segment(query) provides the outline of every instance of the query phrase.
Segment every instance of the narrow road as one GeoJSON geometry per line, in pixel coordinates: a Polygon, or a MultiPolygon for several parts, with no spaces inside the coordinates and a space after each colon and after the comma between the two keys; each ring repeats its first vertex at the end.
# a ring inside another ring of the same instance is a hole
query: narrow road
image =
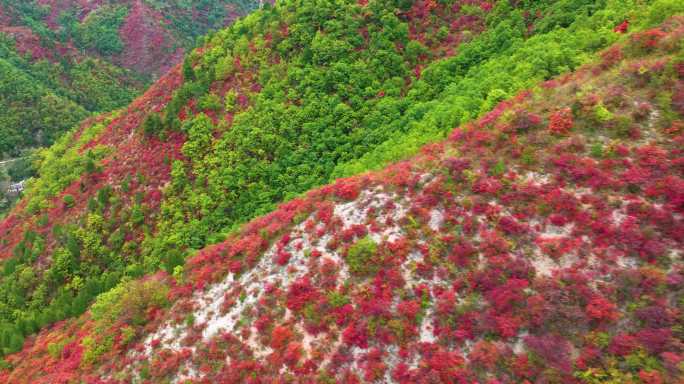
{"type": "Polygon", "coordinates": [[[4,161],[0,161],[0,166],[6,164],[17,161],[23,158],[15,158],[13,159],[6,160],[4,161]]]}

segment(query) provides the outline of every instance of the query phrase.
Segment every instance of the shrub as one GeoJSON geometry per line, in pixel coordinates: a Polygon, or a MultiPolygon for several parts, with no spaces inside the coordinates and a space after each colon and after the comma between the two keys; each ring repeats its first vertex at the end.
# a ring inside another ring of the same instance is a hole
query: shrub
{"type": "Polygon", "coordinates": [[[75,204],[75,198],[71,195],[68,194],[63,196],[63,200],[64,206],[68,208],[72,208],[75,204]]]}
{"type": "Polygon", "coordinates": [[[541,118],[537,115],[524,110],[517,110],[511,122],[512,127],[516,132],[521,133],[527,132],[539,126],[541,122],[541,118]]]}
{"type": "Polygon", "coordinates": [[[618,333],[609,344],[608,351],[612,354],[620,356],[624,356],[629,354],[638,347],[638,343],[637,339],[633,336],[628,334],[618,333]]]}
{"type": "Polygon", "coordinates": [[[571,346],[569,342],[561,337],[556,335],[547,335],[539,336],[532,335],[525,337],[524,341],[528,348],[535,353],[537,357],[544,360],[550,366],[564,373],[568,373],[572,371],[571,354],[571,346]]]}
{"type": "Polygon", "coordinates": [[[349,247],[347,254],[346,260],[351,272],[357,275],[366,276],[372,274],[377,271],[378,265],[373,262],[377,252],[377,245],[368,235],[366,237],[356,242],[356,243],[349,247]]]}
{"type": "Polygon", "coordinates": [[[161,282],[153,280],[141,281],[122,282],[114,288],[98,296],[91,308],[92,318],[105,326],[117,320],[137,324],[144,323],[147,309],[153,307],[164,307],[167,303],[168,287],[161,282]]]}
{"type": "Polygon", "coordinates": [[[96,336],[86,336],[81,342],[81,344],[84,348],[81,363],[82,365],[87,366],[95,363],[99,360],[101,356],[110,351],[114,343],[113,336],[108,335],[98,339],[96,336]]]}
{"type": "Polygon", "coordinates": [[[549,123],[548,128],[551,133],[558,134],[567,134],[573,126],[572,112],[570,108],[565,108],[555,112],[551,114],[549,123]]]}
{"type": "Polygon", "coordinates": [[[339,308],[347,304],[349,304],[350,301],[348,297],[341,293],[336,291],[332,291],[327,294],[327,298],[330,305],[334,308],[339,308]]]}
{"type": "Polygon", "coordinates": [[[121,336],[120,341],[121,345],[127,345],[135,338],[136,334],[135,328],[128,326],[125,327],[121,328],[121,336]]]}
{"type": "Polygon", "coordinates": [[[342,337],[344,343],[350,346],[357,346],[361,348],[368,348],[368,327],[363,323],[353,323],[348,326],[343,332],[342,337]]]}
{"type": "Polygon", "coordinates": [[[613,119],[614,115],[602,104],[599,104],[595,107],[594,112],[594,116],[597,121],[601,123],[606,123],[612,119],[613,119]]]}
{"type": "Polygon", "coordinates": [[[615,320],[619,317],[619,313],[617,311],[616,305],[603,297],[598,296],[591,299],[586,309],[587,315],[592,319],[599,321],[603,321],[610,322],[615,320]]]}
{"type": "Polygon", "coordinates": [[[287,297],[287,302],[286,304],[287,308],[295,312],[301,310],[306,304],[311,302],[318,297],[318,292],[312,285],[310,279],[306,276],[295,281],[290,287],[287,297]]]}
{"type": "Polygon", "coordinates": [[[681,115],[684,115],[684,82],[679,82],[681,83],[677,89],[676,88],[672,96],[672,100],[671,105],[674,110],[681,115]]]}
{"type": "Polygon", "coordinates": [[[632,35],[631,40],[633,45],[642,51],[647,52],[654,50],[658,45],[662,39],[666,36],[666,33],[659,29],[653,29],[646,31],[642,32],[632,35]]]}
{"type": "Polygon", "coordinates": [[[285,326],[275,326],[271,334],[271,340],[270,344],[273,349],[278,350],[285,348],[292,339],[294,335],[290,328],[285,326]]]}
{"type": "Polygon", "coordinates": [[[219,112],[223,107],[220,99],[216,94],[210,93],[203,96],[199,99],[198,106],[200,110],[207,111],[214,111],[219,112]]]}
{"type": "Polygon", "coordinates": [[[47,350],[50,356],[54,359],[59,359],[65,346],[69,343],[69,339],[67,339],[57,342],[49,343],[47,346],[47,350]]]}
{"type": "Polygon", "coordinates": [[[624,57],[622,50],[619,46],[613,46],[601,54],[601,68],[606,69],[622,61],[624,57]]]}
{"type": "Polygon", "coordinates": [[[641,381],[645,384],[661,384],[665,381],[664,380],[659,372],[654,370],[650,371],[642,370],[639,373],[639,377],[641,381]]]}
{"type": "Polygon", "coordinates": [[[623,22],[618,25],[614,28],[614,32],[623,34],[627,32],[629,27],[629,22],[628,20],[624,20],[623,22]]]}
{"type": "Polygon", "coordinates": [[[156,136],[161,132],[163,128],[163,124],[160,115],[156,113],[151,113],[153,114],[148,115],[142,124],[143,132],[146,136],[156,136]]]}

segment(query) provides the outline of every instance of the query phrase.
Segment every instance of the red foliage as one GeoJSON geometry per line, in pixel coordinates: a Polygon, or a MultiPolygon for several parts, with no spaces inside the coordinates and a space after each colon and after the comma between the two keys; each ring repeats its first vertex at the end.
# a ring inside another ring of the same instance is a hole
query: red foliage
{"type": "Polygon", "coordinates": [[[302,349],[301,344],[296,342],[292,342],[288,344],[288,345],[283,355],[284,362],[288,367],[292,368],[297,365],[301,358],[302,354],[302,349]]]}
{"type": "Polygon", "coordinates": [[[485,296],[492,306],[493,309],[498,313],[505,313],[510,311],[515,304],[524,302],[525,298],[524,290],[528,287],[529,284],[527,280],[517,279],[510,279],[504,284],[494,288],[486,292],[485,296]]]}
{"type": "Polygon", "coordinates": [[[367,327],[365,323],[356,322],[351,324],[344,330],[342,334],[342,338],[344,343],[350,346],[357,346],[361,348],[368,348],[368,334],[367,327]]]}
{"type": "Polygon", "coordinates": [[[571,355],[571,351],[569,342],[560,336],[547,334],[548,335],[536,336],[532,335],[525,337],[525,343],[531,350],[535,352],[538,357],[544,360],[552,367],[563,373],[569,374],[572,370],[571,355]]]}
{"type": "Polygon", "coordinates": [[[672,102],[671,104],[674,110],[678,112],[680,115],[684,115],[684,81],[680,81],[678,85],[675,89],[672,96],[672,102]]]}
{"type": "Polygon", "coordinates": [[[639,379],[645,384],[663,384],[664,382],[663,378],[659,372],[654,370],[650,371],[640,370],[638,376],[639,374],[639,379]]]}
{"type": "Polygon", "coordinates": [[[636,337],[628,334],[622,333],[618,333],[612,340],[609,346],[608,351],[612,354],[620,356],[625,356],[633,352],[637,348],[638,344],[636,337]]]}
{"type": "Polygon", "coordinates": [[[451,253],[449,256],[449,260],[455,264],[460,267],[468,267],[474,260],[477,253],[477,249],[473,245],[465,241],[461,241],[454,245],[451,253]]]}
{"type": "Polygon", "coordinates": [[[510,338],[517,335],[520,327],[522,324],[522,320],[517,317],[513,317],[505,315],[497,316],[494,317],[496,332],[504,339],[510,338]]]}
{"type": "MultiPolygon", "coordinates": [[[[684,211],[684,162],[679,145],[684,138],[670,140],[682,131],[663,132],[658,125],[643,137],[654,144],[617,139],[606,146],[611,156],[588,155],[593,140],[572,127],[572,112],[563,106],[583,103],[589,114],[600,101],[635,118],[634,125],[645,128],[652,111],[641,104],[657,105],[655,92],[640,92],[636,106],[629,98],[606,96],[630,91],[631,81],[620,88],[600,89],[582,101],[560,84],[577,85],[600,73],[593,65],[545,90],[559,104],[549,112],[548,100],[539,101],[525,93],[505,106],[514,114],[488,115],[477,124],[455,130],[446,143],[429,146],[417,157],[368,176],[347,179],[319,189],[247,224],[239,235],[232,235],[223,244],[203,250],[187,264],[192,280],[203,286],[233,270],[242,272],[254,267],[271,242],[276,246],[276,263],[287,264],[290,249],[305,250],[299,230],[287,235],[295,217],[307,217],[304,231],[312,241],[328,238],[338,254],[350,243],[370,232],[386,238],[380,248],[385,264],[374,278],[351,277],[339,282],[345,264],[335,262],[333,252],[314,250],[306,262],[306,274],[290,285],[265,284],[257,304],[244,314],[255,321],[221,337],[196,350],[189,362],[207,375],[206,382],[283,382],[282,365],[288,365],[295,381],[314,382],[319,373],[317,362],[330,361],[322,370],[341,382],[377,381],[386,373],[388,357],[395,361],[390,376],[399,383],[484,383],[577,382],[571,371],[596,368],[642,349],[662,365],[661,375],[647,370],[638,375],[643,382],[656,382],[676,377],[682,357],[675,328],[680,309],[670,305],[670,294],[683,286],[682,268],[675,263],[660,263],[671,250],[680,250],[684,235],[679,214],[684,211]],[[359,198],[371,183],[389,188],[395,196],[392,201],[367,209],[364,224],[345,225],[342,217],[334,217],[335,205],[359,198]],[[424,320],[435,342],[420,339],[416,319],[420,317],[423,300],[431,307],[424,320]],[[539,251],[559,261],[551,274],[536,270],[539,251]],[[444,213],[444,221],[436,231],[426,229],[432,208],[444,213]],[[522,165],[523,145],[534,149],[539,166],[522,165]],[[275,350],[269,357],[255,360],[254,343],[269,345],[275,350]],[[512,172],[494,176],[493,167],[499,160],[510,161],[512,172]],[[615,336],[606,346],[593,336],[600,332],[615,336]],[[405,231],[397,240],[386,234],[396,225],[405,231]],[[496,130],[512,115],[508,136],[496,130]],[[331,292],[339,292],[346,302],[332,304],[331,292]],[[544,113],[549,128],[536,130],[543,120],[533,112],[544,113]],[[213,363],[224,367],[220,377],[212,376],[213,363]],[[525,329],[524,345],[514,344],[521,329],[525,329]],[[305,343],[303,332],[318,336],[314,343],[305,343]],[[624,311],[636,298],[641,302],[636,310],[624,311]],[[418,220],[392,218],[403,212],[418,220]],[[532,177],[525,176],[526,168],[536,170],[532,177]],[[467,351],[467,360],[455,351],[467,351]],[[333,344],[339,335],[343,345],[333,344]],[[569,136],[553,139],[555,133],[569,136]],[[518,156],[507,157],[516,148],[518,156]],[[523,348],[514,356],[512,349],[523,348]]],[[[169,312],[155,311],[178,324],[199,303],[190,297],[169,312]]],[[[221,311],[235,304],[242,288],[234,287],[225,294],[221,311]]],[[[442,3],[437,2],[428,19],[443,17],[442,3]]],[[[154,357],[154,372],[166,372],[165,363],[154,357]]],[[[199,342],[199,325],[186,340],[199,342]]],[[[419,22],[411,20],[412,33],[421,31],[419,22]]],[[[669,92],[677,81],[659,83],[669,92]]],[[[146,329],[154,329],[161,320],[155,317],[146,329]]],[[[108,365],[101,372],[116,371],[108,365]]],[[[174,285],[174,296],[182,290],[174,285]]],[[[8,357],[16,365],[18,356],[8,357]]]]}
{"type": "Polygon", "coordinates": [[[551,114],[549,118],[549,123],[548,128],[551,133],[558,134],[566,134],[570,131],[573,126],[574,122],[573,121],[572,112],[570,108],[565,108],[557,111],[551,114]]]}
{"type": "Polygon", "coordinates": [[[472,188],[473,192],[480,194],[488,194],[495,195],[499,192],[502,187],[501,182],[495,178],[489,177],[482,177],[473,184],[472,188]]]}
{"type": "Polygon", "coordinates": [[[435,0],[420,0],[415,2],[411,11],[417,18],[426,18],[433,9],[437,8],[437,4],[435,0]]]}
{"type": "Polygon", "coordinates": [[[471,167],[469,159],[465,159],[450,157],[444,160],[444,164],[450,172],[451,176],[460,181],[463,172],[471,167]]]}
{"type": "Polygon", "coordinates": [[[411,383],[411,378],[410,369],[408,365],[404,362],[400,362],[400,363],[396,365],[394,370],[392,372],[392,378],[396,381],[401,384],[406,384],[411,383]]]}
{"type": "Polygon", "coordinates": [[[601,354],[601,349],[591,346],[586,346],[588,347],[583,348],[578,358],[575,363],[577,367],[581,370],[586,370],[590,366],[594,365],[600,360],[601,354]]]}
{"type": "Polygon", "coordinates": [[[629,27],[629,22],[628,20],[624,20],[623,22],[618,25],[614,28],[614,32],[618,33],[623,34],[627,32],[629,27]]]}
{"type": "Polygon", "coordinates": [[[493,371],[496,365],[500,360],[500,355],[498,347],[495,343],[482,340],[474,345],[471,352],[468,356],[471,363],[472,364],[479,366],[488,371],[493,371]]]}
{"type": "Polygon", "coordinates": [[[659,355],[663,360],[664,365],[667,371],[671,372],[675,375],[679,374],[679,367],[683,360],[684,361],[684,354],[679,354],[672,352],[664,352],[659,355]]]}
{"type": "Polygon", "coordinates": [[[672,336],[672,330],[668,328],[660,328],[658,329],[643,329],[636,333],[636,337],[640,344],[644,346],[651,354],[658,354],[666,350],[669,344],[674,340],[672,336]]]}
{"type": "Polygon", "coordinates": [[[409,300],[407,301],[403,301],[398,304],[397,308],[400,314],[405,317],[413,321],[417,318],[415,317],[421,312],[421,307],[420,303],[416,300],[409,300]]]}
{"type": "Polygon", "coordinates": [[[0,32],[8,36],[14,40],[16,49],[18,53],[29,56],[33,60],[47,59],[51,61],[57,61],[60,55],[74,54],[73,50],[69,50],[68,48],[58,44],[56,47],[50,48],[45,47],[40,37],[29,28],[21,26],[4,26],[0,25],[0,32]]]}
{"type": "Polygon", "coordinates": [[[420,375],[424,377],[428,377],[432,376],[441,379],[441,382],[448,382],[449,379],[455,377],[460,366],[464,363],[464,359],[459,353],[455,352],[446,351],[435,345],[423,345],[423,351],[424,361],[420,364],[424,367],[421,371],[420,375]]]}
{"type": "Polygon", "coordinates": [[[334,187],[335,189],[334,194],[338,197],[342,199],[351,201],[356,199],[359,195],[360,191],[360,185],[357,180],[347,179],[338,180],[334,187]]]}
{"type": "Polygon", "coordinates": [[[667,36],[667,33],[659,29],[652,29],[647,31],[636,33],[631,36],[631,41],[633,45],[641,49],[646,50],[651,50],[657,47],[660,42],[663,38],[667,36]]]}
{"type": "Polygon", "coordinates": [[[119,32],[125,47],[119,59],[125,67],[144,73],[163,74],[182,59],[184,53],[182,48],[171,49],[173,44],[174,38],[168,31],[163,28],[163,16],[147,6],[141,1],[134,1],[130,10],[119,32]]]}
{"type": "Polygon", "coordinates": [[[383,350],[376,348],[372,348],[362,359],[361,365],[364,370],[364,380],[367,382],[375,382],[383,377],[387,367],[383,360],[385,354],[383,350]]]}
{"type": "Polygon", "coordinates": [[[275,257],[275,261],[278,265],[283,266],[287,264],[291,256],[292,255],[288,252],[283,250],[279,250],[276,254],[275,257]]]}
{"type": "Polygon", "coordinates": [[[150,376],[158,378],[164,377],[171,373],[176,371],[182,362],[186,360],[190,357],[191,353],[190,349],[183,349],[177,352],[173,352],[169,350],[165,349],[160,351],[152,361],[150,367],[150,376]]]}
{"type": "MultiPolygon", "coordinates": [[[[501,115],[511,107],[512,103],[509,101],[502,101],[491,111],[479,120],[479,127],[482,128],[489,126],[495,123],[499,119],[501,115]]],[[[453,132],[456,133],[456,131],[453,132]]]]}
{"type": "Polygon", "coordinates": [[[526,233],[529,229],[527,225],[520,223],[513,218],[509,216],[503,216],[499,221],[498,226],[501,230],[507,234],[512,235],[520,235],[526,233]]]}
{"type": "Polygon", "coordinates": [[[667,308],[661,305],[655,305],[651,306],[640,308],[635,311],[635,317],[648,327],[655,328],[668,328],[674,325],[674,316],[670,314],[667,308]]]}
{"type": "Polygon", "coordinates": [[[290,287],[288,293],[286,307],[293,311],[299,311],[308,303],[316,300],[319,295],[318,291],[313,287],[309,278],[307,277],[302,277],[294,282],[290,287]]]}
{"type": "Polygon", "coordinates": [[[590,300],[586,308],[587,316],[592,319],[596,320],[600,322],[610,322],[615,321],[619,317],[619,313],[617,311],[616,305],[608,300],[600,296],[596,296],[590,300]]]}
{"type": "Polygon", "coordinates": [[[271,334],[271,339],[270,346],[275,350],[280,350],[287,346],[292,339],[294,335],[289,326],[285,325],[281,326],[276,326],[273,330],[271,334]]]}
{"type": "Polygon", "coordinates": [[[519,133],[526,132],[532,129],[537,127],[541,124],[542,120],[540,116],[525,110],[516,110],[513,119],[511,123],[511,127],[514,131],[519,133]]]}

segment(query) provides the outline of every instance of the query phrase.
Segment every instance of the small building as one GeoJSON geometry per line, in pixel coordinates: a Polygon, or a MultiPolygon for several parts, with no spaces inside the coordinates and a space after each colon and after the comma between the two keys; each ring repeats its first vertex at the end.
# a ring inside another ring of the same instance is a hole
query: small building
{"type": "Polygon", "coordinates": [[[25,182],[24,180],[20,181],[21,182],[10,184],[7,189],[7,193],[10,194],[17,195],[24,191],[25,186],[25,182]]]}

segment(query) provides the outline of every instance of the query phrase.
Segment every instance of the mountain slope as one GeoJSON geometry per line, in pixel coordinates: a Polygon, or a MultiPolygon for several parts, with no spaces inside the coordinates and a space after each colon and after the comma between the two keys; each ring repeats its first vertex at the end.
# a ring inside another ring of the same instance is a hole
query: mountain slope
{"type": "Polygon", "coordinates": [[[45,58],[59,60],[60,56],[78,56],[79,52],[86,52],[88,56],[102,58],[116,65],[133,71],[139,74],[155,78],[163,74],[182,58],[184,50],[194,47],[197,39],[211,30],[224,27],[237,17],[249,13],[258,6],[258,1],[242,0],[206,0],[189,3],[181,1],[132,0],[87,2],[76,0],[35,0],[24,2],[3,0],[0,4],[3,31],[12,35],[18,43],[21,53],[29,53],[33,59],[45,58]]]}
{"type": "Polygon", "coordinates": [[[17,156],[27,149],[50,145],[61,135],[93,112],[104,112],[126,105],[145,88],[148,81],[157,78],[182,60],[184,51],[193,47],[198,37],[211,29],[225,26],[236,17],[254,9],[257,3],[248,1],[205,1],[188,4],[180,2],[129,1],[86,2],[73,0],[65,1],[24,1],[2,0],[0,4],[0,108],[0,156],[17,156]]]}
{"type": "MultiPolygon", "coordinates": [[[[446,136],[456,125],[470,121],[521,90],[595,60],[600,49],[632,32],[657,24],[667,16],[684,11],[678,2],[598,2],[583,1],[495,3],[481,2],[321,2],[316,4],[291,0],[268,6],[212,37],[126,109],[90,119],[38,156],[39,177],[28,182],[25,198],[0,225],[0,255],[3,261],[0,282],[0,346],[5,355],[21,349],[25,338],[61,320],[80,316],[100,293],[116,298],[116,284],[161,270],[181,278],[185,259],[197,250],[223,240],[242,223],[315,186],[325,184],[337,174],[378,168],[394,157],[411,154],[425,142],[446,136]],[[388,145],[398,148],[387,156],[388,145]]],[[[658,125],[678,120],[679,88],[664,83],[673,90],[658,96],[658,125]]],[[[616,119],[613,113],[622,104],[595,106],[596,124],[613,124],[621,131],[638,117],[616,119]]],[[[85,354],[83,365],[94,363],[114,345],[114,338],[85,354]]],[[[514,114],[505,117],[524,128],[537,124],[537,117],[514,114]]],[[[498,162],[488,166],[499,176],[507,164],[498,162]]],[[[523,151],[521,158],[534,162],[535,154],[523,151]]],[[[561,127],[569,112],[560,112],[561,127]]],[[[132,325],[145,320],[138,313],[132,325]]],[[[161,294],[148,299],[163,302],[161,294]]]]}
{"type": "Polygon", "coordinates": [[[66,67],[61,64],[52,64],[46,61],[33,62],[21,56],[16,50],[15,42],[0,33],[0,91],[2,92],[0,118],[0,156],[7,155],[16,156],[26,149],[50,145],[63,133],[67,131],[89,115],[90,111],[101,111],[115,108],[130,102],[134,95],[141,90],[143,83],[127,77],[127,73],[120,69],[102,62],[87,60],[80,63],[72,62],[66,67]]]}
{"type": "MultiPolygon", "coordinates": [[[[621,36],[612,29],[639,6],[620,2],[610,6],[581,2],[521,4],[515,9],[506,2],[437,5],[430,2],[397,5],[381,2],[310,5],[292,1],[259,11],[216,35],[124,111],[89,120],[36,157],[39,177],[28,182],[24,199],[0,225],[0,256],[4,261],[0,285],[0,346],[5,354],[20,349],[23,338],[59,320],[82,314],[95,296],[112,288],[122,278],[138,277],[162,268],[171,274],[193,250],[222,240],[226,231],[313,186],[326,183],[338,163],[356,159],[392,137],[415,131],[414,127],[432,127],[433,132],[448,132],[454,119],[434,121],[432,112],[450,104],[433,90],[451,83],[431,84],[445,71],[444,64],[465,70],[510,61],[510,54],[532,57],[552,75],[577,66],[604,45],[621,36]],[[562,54],[537,47],[562,46],[562,54]],[[445,30],[436,39],[428,31],[445,30]],[[540,35],[531,33],[538,24],[540,35]]],[[[494,83],[468,76],[455,123],[493,107],[497,99],[539,80],[514,66],[494,83]]]]}
{"type": "Polygon", "coordinates": [[[598,61],[506,100],[480,119],[453,130],[445,141],[424,147],[420,155],[379,172],[352,177],[312,191],[247,224],[223,242],[200,251],[182,268],[123,283],[98,299],[87,314],[44,331],[21,352],[6,359],[13,369],[4,373],[6,382],[128,382],[136,379],[151,382],[465,382],[676,383],[681,381],[684,349],[682,328],[684,276],[682,257],[684,250],[684,111],[681,104],[684,81],[684,18],[678,15],[656,28],[632,34],[626,41],[603,51],[598,61]]]}

